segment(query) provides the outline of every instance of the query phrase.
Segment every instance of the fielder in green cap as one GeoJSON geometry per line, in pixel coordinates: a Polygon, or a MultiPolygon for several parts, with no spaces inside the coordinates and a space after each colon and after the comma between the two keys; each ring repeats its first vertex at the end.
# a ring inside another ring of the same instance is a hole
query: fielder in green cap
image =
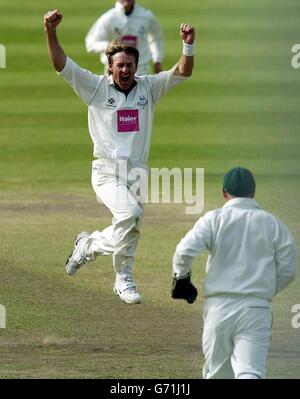
{"type": "Polygon", "coordinates": [[[241,167],[236,167],[227,172],[224,177],[223,184],[223,190],[229,194],[235,197],[254,197],[256,184],[253,174],[248,169],[241,167]]]}
{"type": "Polygon", "coordinates": [[[204,303],[203,308],[203,325],[202,347],[204,355],[203,377],[209,379],[231,378],[246,379],[254,379],[265,378],[267,358],[271,338],[272,324],[272,298],[293,281],[296,273],[296,247],[294,239],[286,226],[276,217],[262,209],[254,198],[256,187],[254,176],[249,170],[242,167],[236,167],[226,173],[223,180],[223,195],[226,201],[224,207],[208,212],[199,219],[177,246],[173,259],[173,277],[172,298],[183,299],[192,304],[197,298],[197,290],[191,282],[192,264],[194,258],[204,251],[208,251],[209,255],[206,266],[206,274],[203,286],[204,303]]]}

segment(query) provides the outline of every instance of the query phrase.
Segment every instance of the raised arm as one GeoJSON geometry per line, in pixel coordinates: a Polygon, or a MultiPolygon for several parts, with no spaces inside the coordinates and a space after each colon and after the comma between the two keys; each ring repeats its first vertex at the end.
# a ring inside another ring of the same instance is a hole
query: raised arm
{"type": "Polygon", "coordinates": [[[180,59],[174,72],[174,75],[186,77],[191,76],[193,71],[194,63],[194,59],[195,37],[195,29],[193,26],[183,23],[180,27],[180,35],[183,41],[183,53],[180,59]]]}
{"type": "Polygon", "coordinates": [[[57,27],[60,23],[62,19],[62,14],[57,10],[53,10],[55,11],[50,11],[44,15],[44,27],[46,34],[48,49],[49,56],[53,65],[55,69],[59,72],[63,70],[66,63],[66,56],[62,48],[59,43],[56,32],[57,27]]]}

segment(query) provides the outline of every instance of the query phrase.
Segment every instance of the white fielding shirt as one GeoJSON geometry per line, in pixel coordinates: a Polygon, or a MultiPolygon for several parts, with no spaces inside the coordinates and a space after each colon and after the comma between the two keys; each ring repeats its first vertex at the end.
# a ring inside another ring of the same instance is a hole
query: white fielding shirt
{"type": "Polygon", "coordinates": [[[88,105],[88,122],[90,135],[94,144],[94,157],[101,159],[129,159],[134,166],[146,168],[150,148],[154,110],[158,100],[172,88],[189,77],[174,76],[176,65],[170,70],[154,75],[147,75],[135,78],[137,83],[127,96],[122,92],[116,89],[111,75],[96,75],[87,70],[80,67],[68,57],[65,66],[60,73],[84,102],[88,105]]]}
{"type": "Polygon", "coordinates": [[[206,276],[204,280],[204,297],[211,297],[221,295],[245,295],[272,300],[275,295],[289,284],[294,279],[296,272],[296,247],[294,239],[285,225],[273,215],[263,210],[253,198],[235,198],[228,201],[222,208],[207,212],[204,216],[199,219],[194,226],[186,235],[177,246],[173,259],[173,276],[181,278],[191,273],[193,259],[205,250],[210,252],[206,266],[206,276]]]}
{"type": "Polygon", "coordinates": [[[107,59],[105,52],[109,43],[113,41],[122,39],[138,49],[140,54],[139,61],[139,66],[142,67],[149,64],[151,60],[155,63],[163,61],[163,40],[161,28],[157,20],[151,11],[144,8],[135,3],[134,8],[131,14],[127,16],[122,5],[117,1],[115,7],[109,10],[98,19],[91,28],[86,37],[85,41],[87,52],[101,53],[101,59],[102,63],[107,64],[107,59]]]}

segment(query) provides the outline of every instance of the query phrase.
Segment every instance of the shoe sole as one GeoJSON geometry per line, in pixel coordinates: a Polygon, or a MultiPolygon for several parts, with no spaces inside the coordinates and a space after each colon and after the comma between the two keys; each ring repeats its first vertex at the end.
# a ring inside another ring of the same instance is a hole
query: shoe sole
{"type": "Polygon", "coordinates": [[[87,234],[89,233],[85,232],[81,232],[75,237],[73,250],[69,255],[66,261],[65,266],[66,274],[70,276],[74,275],[80,268],[83,264],[80,265],[78,264],[74,266],[74,271],[71,273],[68,272],[67,268],[70,263],[71,263],[73,256],[74,253],[77,248],[78,241],[81,239],[80,235],[85,236],[86,233],[87,234]],[[85,233],[84,235],[83,234],[84,233],[85,233]]]}
{"type": "Polygon", "coordinates": [[[66,261],[65,268],[67,276],[68,275],[74,275],[78,270],[81,266],[81,265],[76,264],[78,265],[73,266],[73,271],[71,274],[68,270],[68,265],[73,262],[72,261],[73,255],[76,249],[77,249],[77,245],[75,244],[73,251],[71,252],[66,261]]]}
{"type": "Polygon", "coordinates": [[[121,300],[121,301],[125,302],[125,303],[130,305],[133,304],[139,304],[144,302],[142,298],[140,296],[140,300],[133,302],[128,302],[123,299],[120,295],[120,294],[119,290],[115,287],[113,287],[113,291],[121,300]]]}

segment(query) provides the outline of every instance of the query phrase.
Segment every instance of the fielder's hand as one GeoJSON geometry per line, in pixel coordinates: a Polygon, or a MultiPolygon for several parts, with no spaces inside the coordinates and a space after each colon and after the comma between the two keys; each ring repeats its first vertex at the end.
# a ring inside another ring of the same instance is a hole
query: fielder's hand
{"type": "Polygon", "coordinates": [[[188,303],[192,303],[196,300],[198,292],[194,285],[192,284],[190,280],[190,276],[187,277],[183,279],[179,279],[173,278],[173,284],[171,294],[173,299],[185,299],[188,303]]]}
{"type": "Polygon", "coordinates": [[[62,14],[58,11],[60,10],[53,10],[55,11],[50,11],[45,14],[44,17],[44,28],[46,32],[49,32],[54,33],[56,30],[56,28],[60,23],[62,19],[62,14]]]}
{"type": "Polygon", "coordinates": [[[195,40],[195,28],[192,26],[188,24],[182,23],[180,27],[180,35],[183,41],[187,44],[193,44],[195,40]]]}

